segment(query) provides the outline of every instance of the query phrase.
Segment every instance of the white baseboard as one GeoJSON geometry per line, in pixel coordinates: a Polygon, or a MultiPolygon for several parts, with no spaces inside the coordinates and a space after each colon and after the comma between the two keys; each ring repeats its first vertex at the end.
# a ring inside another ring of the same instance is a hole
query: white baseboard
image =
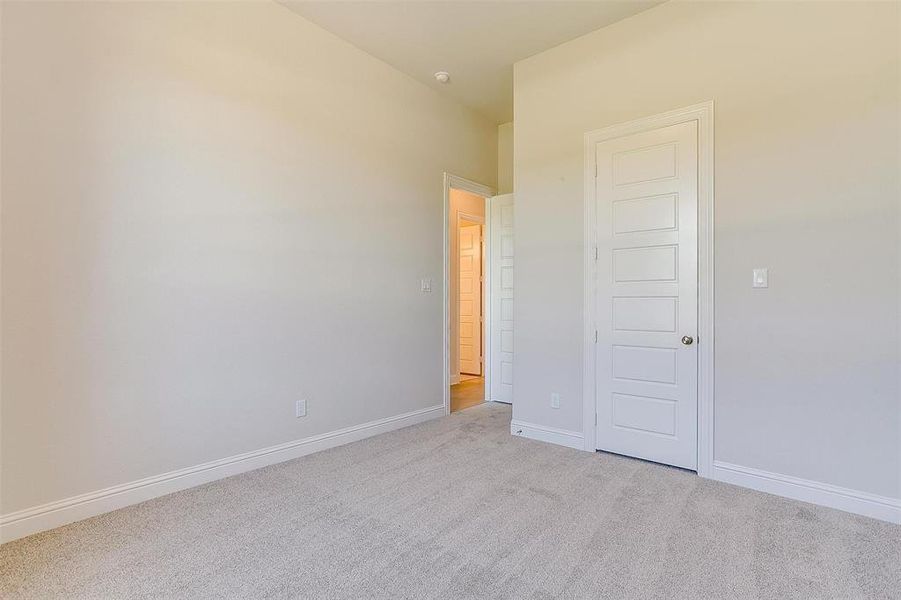
{"type": "Polygon", "coordinates": [[[823,483],[755,469],[723,462],[714,461],[712,479],[772,494],[854,513],[894,523],[901,523],[901,500],[867,493],[823,483]]]}
{"type": "Polygon", "coordinates": [[[584,440],[582,432],[578,432],[553,428],[529,423],[521,421],[513,420],[511,423],[511,434],[534,440],[560,445],[580,450],[584,450],[584,440]]]}
{"type": "Polygon", "coordinates": [[[6,542],[195,486],[299,457],[419,423],[445,415],[445,406],[439,405],[423,409],[253,451],[72,497],[0,516],[0,543],[6,542]]]}

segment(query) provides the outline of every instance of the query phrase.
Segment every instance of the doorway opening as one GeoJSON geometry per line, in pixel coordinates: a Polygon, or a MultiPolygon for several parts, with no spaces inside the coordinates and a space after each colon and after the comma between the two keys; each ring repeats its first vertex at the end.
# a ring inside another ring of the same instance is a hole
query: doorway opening
{"type": "Polygon", "coordinates": [[[445,247],[444,258],[444,404],[446,413],[456,412],[489,401],[509,404],[513,403],[513,340],[514,248],[513,237],[514,199],[512,194],[494,196],[492,188],[446,173],[444,184],[445,247]]]}
{"type": "Polygon", "coordinates": [[[488,398],[486,382],[489,376],[487,365],[488,346],[486,337],[488,316],[486,312],[488,291],[486,287],[489,277],[487,261],[487,212],[488,202],[493,192],[489,187],[453,175],[445,174],[445,296],[444,300],[445,330],[445,371],[444,402],[447,413],[456,412],[485,402],[488,398]]]}
{"type": "Polygon", "coordinates": [[[485,259],[485,219],[486,197],[463,189],[451,188],[449,194],[451,251],[450,256],[450,302],[449,309],[452,315],[450,394],[450,413],[480,404],[486,400],[485,381],[484,309],[485,259]]]}
{"type": "Polygon", "coordinates": [[[457,281],[456,304],[450,308],[456,311],[457,320],[456,341],[458,361],[458,372],[457,383],[451,386],[451,413],[485,402],[484,353],[484,316],[483,312],[485,247],[484,240],[484,209],[485,199],[467,192],[451,189],[451,207],[457,214],[456,240],[458,250],[451,259],[456,262],[457,281]]]}

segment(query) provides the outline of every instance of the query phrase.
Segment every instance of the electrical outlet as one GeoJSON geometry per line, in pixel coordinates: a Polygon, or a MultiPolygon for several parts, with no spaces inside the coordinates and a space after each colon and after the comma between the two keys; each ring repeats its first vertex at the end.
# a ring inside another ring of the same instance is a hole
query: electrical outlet
{"type": "Polygon", "coordinates": [[[560,407],[560,394],[558,393],[552,393],[551,396],[550,404],[551,408],[555,409],[559,409],[560,407]]]}
{"type": "Polygon", "coordinates": [[[295,408],[295,414],[297,418],[304,417],[306,416],[306,400],[297,400],[295,408]]]}

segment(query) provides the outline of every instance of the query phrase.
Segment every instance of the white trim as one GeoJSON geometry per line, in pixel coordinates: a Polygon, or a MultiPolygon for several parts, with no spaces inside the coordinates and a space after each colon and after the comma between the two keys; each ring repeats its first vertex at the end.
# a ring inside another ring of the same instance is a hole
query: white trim
{"type": "Polygon", "coordinates": [[[583,434],[581,432],[565,430],[534,424],[522,421],[513,420],[511,423],[511,435],[523,437],[534,440],[568,447],[579,450],[583,450],[584,446],[583,434]]]}
{"type": "Polygon", "coordinates": [[[866,516],[894,523],[901,524],[901,500],[867,493],[818,482],[736,465],[715,460],[712,471],[712,479],[792,499],[811,503],[866,516]]]}
{"type": "Polygon", "coordinates": [[[293,459],[440,417],[444,414],[444,406],[437,405],[426,408],[378,420],[217,460],[49,503],[0,516],[0,543],[6,542],[158,497],[230,476],[293,459]]]}
{"type": "Polygon", "coordinates": [[[583,424],[584,450],[596,451],[595,345],[594,340],[595,325],[594,302],[596,291],[593,285],[594,255],[597,239],[594,223],[594,146],[602,141],[691,121],[698,122],[698,340],[698,475],[711,478],[714,455],[714,248],[714,105],[713,100],[653,116],[615,125],[586,133],[584,137],[584,179],[583,330],[583,424]]]}
{"type": "Polygon", "coordinates": [[[485,197],[483,229],[482,262],[482,330],[483,360],[482,369],[484,401],[487,402],[491,400],[490,392],[491,388],[491,367],[490,362],[492,354],[491,333],[491,282],[492,272],[490,262],[492,237],[490,232],[491,228],[491,200],[497,196],[485,197]]]}
{"type": "Polygon", "coordinates": [[[450,335],[449,288],[450,266],[449,260],[450,248],[449,228],[450,222],[450,209],[449,194],[451,188],[464,190],[484,197],[487,206],[487,199],[494,195],[494,189],[480,183],[446,172],[443,176],[443,273],[442,300],[443,324],[443,375],[442,382],[443,386],[442,395],[445,414],[450,414],[450,387],[451,383],[450,366],[450,335]]]}

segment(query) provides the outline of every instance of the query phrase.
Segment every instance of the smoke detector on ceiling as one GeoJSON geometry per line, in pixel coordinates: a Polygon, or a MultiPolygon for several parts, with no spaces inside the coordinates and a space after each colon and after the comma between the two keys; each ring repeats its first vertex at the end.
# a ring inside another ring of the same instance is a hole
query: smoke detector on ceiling
{"type": "Polygon", "coordinates": [[[444,71],[439,71],[434,74],[435,79],[440,83],[445,84],[449,82],[450,76],[448,72],[444,71]]]}

